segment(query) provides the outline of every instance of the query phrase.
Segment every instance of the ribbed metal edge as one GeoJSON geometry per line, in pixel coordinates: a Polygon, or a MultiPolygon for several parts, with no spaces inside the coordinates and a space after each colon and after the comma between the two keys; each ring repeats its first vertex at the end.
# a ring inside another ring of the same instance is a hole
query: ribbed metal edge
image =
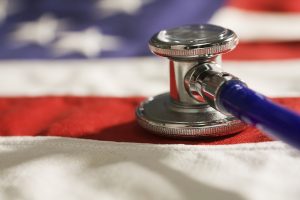
{"type": "Polygon", "coordinates": [[[238,39],[236,37],[234,40],[228,41],[224,44],[217,45],[210,47],[206,47],[191,49],[167,49],[161,48],[151,45],[151,42],[149,45],[150,50],[155,54],[162,56],[171,57],[190,57],[201,56],[214,55],[228,52],[236,47],[238,43],[238,39]]]}
{"type": "Polygon", "coordinates": [[[188,138],[211,137],[215,137],[233,134],[241,131],[245,129],[247,126],[246,124],[239,120],[234,120],[223,123],[221,123],[218,125],[208,126],[190,127],[182,125],[181,127],[179,126],[175,128],[173,127],[169,127],[164,124],[151,121],[150,121],[146,119],[137,110],[136,114],[137,116],[137,120],[140,126],[158,135],[176,138],[188,138]]]}

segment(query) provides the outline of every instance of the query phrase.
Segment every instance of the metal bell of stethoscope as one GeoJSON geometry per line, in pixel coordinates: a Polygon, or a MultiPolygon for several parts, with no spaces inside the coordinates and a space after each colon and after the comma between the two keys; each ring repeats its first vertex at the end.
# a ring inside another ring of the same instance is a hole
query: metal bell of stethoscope
{"type": "Polygon", "coordinates": [[[157,33],[150,39],[149,44],[150,50],[155,54],[163,57],[167,57],[170,61],[170,92],[153,97],[141,103],[136,111],[137,120],[140,125],[154,133],[164,136],[168,136],[178,138],[194,138],[222,136],[240,132],[249,124],[275,137],[283,140],[290,144],[300,148],[300,116],[297,114],[271,101],[262,95],[248,88],[247,85],[238,78],[228,73],[222,71],[221,64],[221,54],[226,53],[234,49],[238,43],[237,35],[231,30],[221,27],[208,24],[202,25],[188,25],[161,31],[157,33]]]}

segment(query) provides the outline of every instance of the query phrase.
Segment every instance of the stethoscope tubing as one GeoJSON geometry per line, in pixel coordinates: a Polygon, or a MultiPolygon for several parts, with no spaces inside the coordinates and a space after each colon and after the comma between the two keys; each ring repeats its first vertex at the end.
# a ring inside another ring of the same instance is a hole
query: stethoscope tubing
{"type": "Polygon", "coordinates": [[[238,80],[233,80],[225,83],[220,89],[217,101],[218,101],[220,107],[224,109],[229,113],[233,115],[246,123],[251,125],[266,133],[270,136],[281,140],[299,149],[300,149],[300,115],[292,111],[291,110],[271,101],[271,100],[247,87],[244,83],[238,80]]]}

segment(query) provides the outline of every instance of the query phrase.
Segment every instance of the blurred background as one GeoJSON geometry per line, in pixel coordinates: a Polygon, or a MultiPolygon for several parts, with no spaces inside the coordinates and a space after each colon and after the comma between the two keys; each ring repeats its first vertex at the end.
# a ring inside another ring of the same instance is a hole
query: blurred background
{"type": "Polygon", "coordinates": [[[224,2],[220,0],[211,1],[207,0],[200,1],[194,0],[190,0],[186,2],[178,0],[166,0],[162,1],[156,0],[0,0],[0,19],[1,23],[0,36],[0,58],[7,59],[52,59],[114,57],[140,56],[149,55],[147,46],[147,42],[152,34],[162,29],[184,24],[197,23],[206,23],[212,16],[214,12],[222,6],[224,2]]]}
{"type": "MultiPolygon", "coordinates": [[[[66,197],[61,199],[84,199],[94,199],[101,195],[108,199],[111,195],[130,199],[140,199],[148,195],[150,200],[156,197],[163,199],[192,199],[205,198],[206,195],[222,199],[299,199],[299,155],[293,151],[273,143],[243,147],[239,146],[219,149],[200,148],[200,152],[181,146],[176,149],[168,146],[165,150],[158,150],[134,144],[130,147],[117,144],[93,144],[61,141],[56,138],[47,142],[47,136],[56,136],[97,139],[108,141],[152,142],[163,143],[163,139],[147,133],[136,124],[134,111],[139,102],[145,97],[156,95],[169,90],[168,59],[151,55],[147,44],[150,37],[155,33],[163,29],[188,24],[213,23],[235,30],[241,41],[235,50],[223,56],[224,70],[241,78],[253,89],[271,97],[281,97],[280,102],[295,110],[300,110],[300,0],[0,0],[0,136],[44,136],[45,140],[38,137],[27,140],[33,142],[23,143],[22,137],[6,142],[5,137],[0,137],[0,152],[1,158],[0,171],[0,199],[54,199],[59,196],[66,197]],[[131,198],[128,192],[133,194],[137,198],[131,198]]],[[[246,143],[270,140],[255,129],[250,128],[241,134],[215,140],[217,144],[246,143]]],[[[164,148],[162,144],[158,149],[164,148]]]]}
{"type": "MultiPolygon", "coordinates": [[[[293,53],[289,57],[299,56],[300,24],[299,20],[300,2],[296,0],[213,0],[189,0],[185,1],[177,0],[166,0],[162,1],[156,0],[0,0],[0,59],[63,59],[146,56],[150,54],[147,47],[147,42],[152,34],[163,29],[185,24],[213,23],[225,26],[234,30],[239,34],[243,47],[249,50],[238,57],[246,59],[261,58],[261,55],[247,55],[252,48],[251,54],[261,54],[256,50],[268,48],[266,42],[292,42],[296,44],[281,44],[287,52],[283,52],[278,45],[272,44],[276,48],[271,51],[280,51],[280,53],[263,52],[282,58],[288,52],[293,53]],[[264,42],[259,44],[256,42],[264,42]]],[[[232,54],[230,58],[235,58],[237,54],[232,54]]]]}
{"type": "Polygon", "coordinates": [[[152,59],[147,43],[150,37],[159,30],[186,24],[211,23],[224,26],[233,30],[237,33],[240,39],[240,43],[236,49],[223,57],[225,61],[224,65],[226,69],[244,79],[255,89],[268,95],[275,96],[297,96],[300,90],[298,81],[300,74],[298,69],[300,54],[300,0],[200,0],[92,0],[0,0],[0,95],[41,95],[45,94],[56,95],[66,94],[83,95],[111,95],[115,96],[138,95],[154,95],[168,89],[168,76],[167,67],[159,67],[167,64],[165,59],[152,59]],[[112,84],[111,80],[113,73],[115,78],[123,83],[112,84]],[[146,89],[136,89],[136,83],[143,85],[146,89]],[[277,85],[276,89],[271,87],[277,85]]]}

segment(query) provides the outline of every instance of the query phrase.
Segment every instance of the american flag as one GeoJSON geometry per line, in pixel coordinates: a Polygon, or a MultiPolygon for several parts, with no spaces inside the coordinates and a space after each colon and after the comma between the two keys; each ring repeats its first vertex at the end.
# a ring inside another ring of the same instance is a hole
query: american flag
{"type": "Polygon", "coordinates": [[[300,0],[227,0],[191,0],[187,1],[173,0],[0,0],[0,187],[0,199],[198,199],[223,199],[234,200],[247,199],[266,200],[299,199],[300,193],[299,152],[288,145],[270,138],[251,126],[238,134],[222,138],[190,140],[177,140],[156,136],[139,127],[135,120],[134,112],[136,107],[144,98],[168,91],[168,73],[167,60],[151,56],[146,43],[154,33],[164,29],[186,24],[212,23],[232,29],[239,35],[240,43],[236,50],[224,55],[224,70],[241,78],[252,88],[295,110],[300,112],[300,0]]]}

